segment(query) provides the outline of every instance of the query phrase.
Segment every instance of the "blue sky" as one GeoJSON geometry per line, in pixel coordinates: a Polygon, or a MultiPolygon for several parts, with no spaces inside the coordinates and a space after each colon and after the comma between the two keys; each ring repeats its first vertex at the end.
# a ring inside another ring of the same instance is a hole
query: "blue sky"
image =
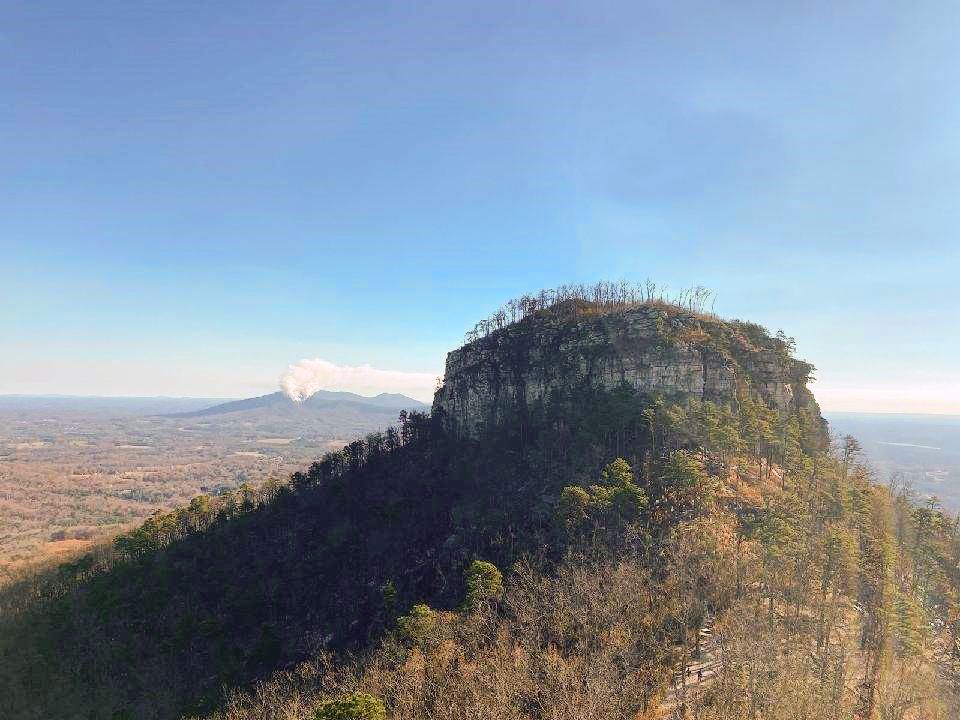
{"type": "Polygon", "coordinates": [[[960,413],[958,314],[960,255],[960,90],[956,39],[960,6],[950,2],[695,3],[691,2],[485,2],[421,3],[4,2],[0,16],[0,392],[233,396],[272,391],[286,366],[305,357],[409,373],[440,373],[445,355],[475,320],[513,295],[566,282],[649,278],[676,288],[700,284],[713,288],[720,314],[749,318],[797,337],[799,352],[818,366],[818,394],[827,409],[960,413]]]}

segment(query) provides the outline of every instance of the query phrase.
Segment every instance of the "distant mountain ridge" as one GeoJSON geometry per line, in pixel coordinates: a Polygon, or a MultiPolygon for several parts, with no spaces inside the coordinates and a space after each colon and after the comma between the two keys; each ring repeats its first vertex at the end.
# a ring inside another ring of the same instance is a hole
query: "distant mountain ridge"
{"type": "Polygon", "coordinates": [[[284,393],[279,391],[266,395],[221,403],[201,409],[167,414],[166,417],[193,418],[261,410],[285,413],[301,413],[328,409],[350,405],[387,410],[423,410],[429,408],[427,404],[400,394],[384,393],[371,397],[340,391],[326,391],[320,390],[302,402],[294,402],[284,393]]]}
{"type": "Polygon", "coordinates": [[[191,412],[227,402],[230,398],[218,397],[185,397],[145,396],[139,397],[107,396],[6,394],[0,396],[0,412],[15,412],[33,416],[87,415],[94,413],[102,417],[168,416],[172,414],[191,412]]]}

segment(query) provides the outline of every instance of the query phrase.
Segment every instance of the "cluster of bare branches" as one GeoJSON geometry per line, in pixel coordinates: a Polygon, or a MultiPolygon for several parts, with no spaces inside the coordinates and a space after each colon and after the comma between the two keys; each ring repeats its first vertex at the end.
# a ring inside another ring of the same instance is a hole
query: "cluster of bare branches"
{"type": "Polygon", "coordinates": [[[687,598],[662,589],[640,559],[595,559],[573,554],[551,575],[524,560],[518,563],[498,607],[488,604],[466,614],[435,611],[414,647],[401,646],[395,637],[387,637],[379,648],[354,664],[338,667],[325,655],[263,681],[250,691],[234,693],[212,720],[311,720],[323,698],[358,691],[385,699],[392,720],[439,719],[518,720],[527,716],[557,720],[623,720],[653,716],[664,682],[665,670],[675,664],[675,650],[669,628],[682,619],[687,598]]]}
{"type": "Polygon", "coordinates": [[[712,313],[713,292],[702,286],[695,286],[672,294],[666,286],[660,286],[647,279],[644,283],[601,281],[591,285],[579,284],[565,284],[553,289],[545,289],[533,294],[525,294],[506,303],[488,317],[481,320],[466,334],[466,342],[474,341],[538,313],[561,305],[575,312],[585,305],[593,310],[599,309],[612,310],[629,308],[652,304],[663,304],[676,306],[695,313],[707,313],[708,302],[712,313]]]}

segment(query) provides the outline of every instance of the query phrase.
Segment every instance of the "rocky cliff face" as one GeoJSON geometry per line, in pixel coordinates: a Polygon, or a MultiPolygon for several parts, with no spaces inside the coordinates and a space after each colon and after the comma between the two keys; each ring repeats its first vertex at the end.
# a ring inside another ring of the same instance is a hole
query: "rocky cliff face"
{"type": "Polygon", "coordinates": [[[566,307],[555,307],[478,339],[448,354],[443,384],[435,396],[434,411],[456,434],[474,436],[509,414],[541,402],[548,402],[559,393],[580,388],[613,389],[626,384],[644,393],[659,394],[682,402],[693,398],[736,406],[740,392],[753,388],[770,405],[782,413],[807,409],[819,416],[819,409],[805,383],[812,366],[791,358],[788,345],[756,325],[725,321],[665,305],[644,305],[628,308],[605,308],[577,302],[566,307]]]}

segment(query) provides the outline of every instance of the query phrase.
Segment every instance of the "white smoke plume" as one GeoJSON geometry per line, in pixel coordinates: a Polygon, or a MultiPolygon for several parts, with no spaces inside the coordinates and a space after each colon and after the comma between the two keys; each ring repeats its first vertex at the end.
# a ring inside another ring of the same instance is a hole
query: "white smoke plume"
{"type": "Polygon", "coordinates": [[[302,402],[320,390],[348,391],[363,395],[374,395],[385,392],[400,393],[419,400],[427,401],[431,399],[439,377],[433,374],[382,370],[367,365],[355,366],[341,366],[319,358],[302,360],[289,366],[280,378],[280,386],[285,394],[296,402],[302,402]]]}

